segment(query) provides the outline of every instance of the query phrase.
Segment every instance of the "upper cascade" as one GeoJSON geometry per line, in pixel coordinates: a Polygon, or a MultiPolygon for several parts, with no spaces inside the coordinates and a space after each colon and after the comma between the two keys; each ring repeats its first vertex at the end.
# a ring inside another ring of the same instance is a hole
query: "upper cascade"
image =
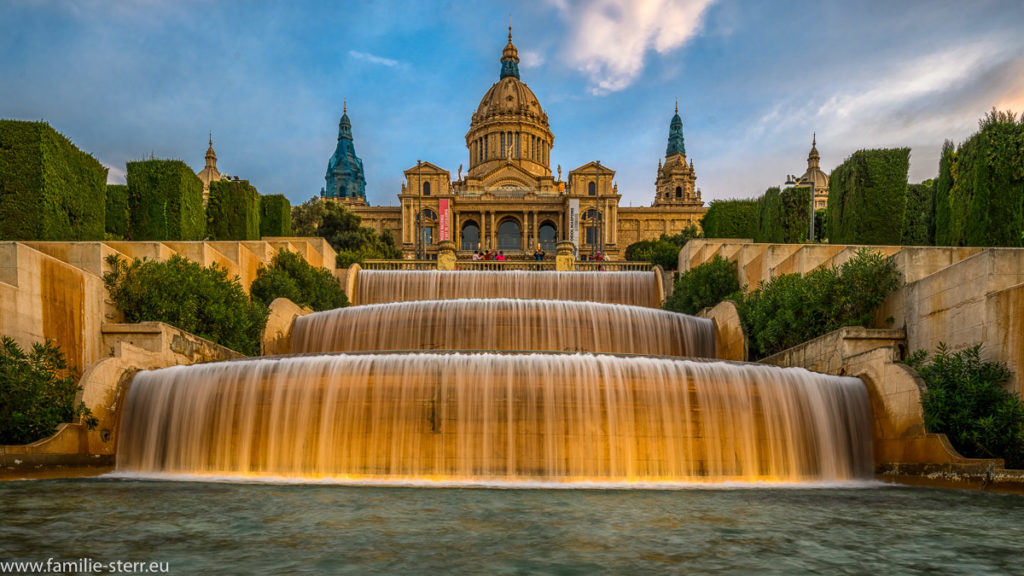
{"type": "Polygon", "coordinates": [[[678,103],[677,101],[674,115],[670,124],[670,129],[666,151],[666,157],[678,154],[686,155],[683,131],[683,125],[682,120],[678,113],[678,103]]]}

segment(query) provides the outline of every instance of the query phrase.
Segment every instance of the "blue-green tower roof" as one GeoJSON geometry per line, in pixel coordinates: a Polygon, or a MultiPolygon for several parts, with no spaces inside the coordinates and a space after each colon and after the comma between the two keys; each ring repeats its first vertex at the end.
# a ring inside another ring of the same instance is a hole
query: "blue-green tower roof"
{"type": "Polygon", "coordinates": [[[341,198],[366,198],[364,170],[362,161],[355,152],[351,127],[351,122],[347,114],[347,103],[343,108],[343,114],[339,122],[339,131],[337,147],[329,162],[326,175],[326,186],[322,195],[326,197],[341,198]]]}
{"type": "Polygon", "coordinates": [[[501,62],[502,66],[501,71],[500,78],[513,77],[517,79],[520,78],[518,66],[519,61],[518,52],[512,41],[511,26],[509,26],[508,38],[508,42],[503,51],[501,62]]]}
{"type": "Polygon", "coordinates": [[[685,156],[685,146],[683,132],[683,124],[681,118],[678,113],[678,103],[677,101],[674,115],[670,124],[670,129],[666,151],[666,158],[675,154],[681,154],[685,156]]]}

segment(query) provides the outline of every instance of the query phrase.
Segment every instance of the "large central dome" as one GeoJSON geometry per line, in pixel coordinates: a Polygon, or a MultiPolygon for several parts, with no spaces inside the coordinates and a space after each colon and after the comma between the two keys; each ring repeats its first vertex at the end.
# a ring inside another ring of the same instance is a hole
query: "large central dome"
{"type": "Polygon", "coordinates": [[[526,172],[535,176],[544,177],[550,176],[549,156],[554,137],[550,130],[547,116],[532,90],[520,80],[518,51],[512,41],[510,28],[507,43],[502,52],[500,79],[486,92],[471,119],[470,128],[466,136],[466,142],[470,157],[469,177],[474,178],[484,178],[505,164],[514,164],[526,172]]]}

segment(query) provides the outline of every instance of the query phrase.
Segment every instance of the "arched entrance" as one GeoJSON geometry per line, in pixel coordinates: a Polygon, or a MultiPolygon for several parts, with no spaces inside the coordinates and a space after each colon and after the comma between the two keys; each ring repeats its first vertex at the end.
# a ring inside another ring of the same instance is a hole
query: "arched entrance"
{"type": "Polygon", "coordinates": [[[472,221],[468,221],[463,224],[461,231],[461,250],[471,250],[475,251],[480,249],[480,229],[476,222],[472,221]]]}
{"type": "Polygon", "coordinates": [[[498,227],[498,250],[505,251],[517,251],[521,250],[521,243],[522,233],[520,225],[517,221],[509,219],[502,222],[498,227]]]}
{"type": "Polygon", "coordinates": [[[545,221],[540,226],[538,232],[538,241],[543,251],[547,252],[551,252],[556,249],[557,237],[557,229],[554,223],[550,221],[545,221]]]}

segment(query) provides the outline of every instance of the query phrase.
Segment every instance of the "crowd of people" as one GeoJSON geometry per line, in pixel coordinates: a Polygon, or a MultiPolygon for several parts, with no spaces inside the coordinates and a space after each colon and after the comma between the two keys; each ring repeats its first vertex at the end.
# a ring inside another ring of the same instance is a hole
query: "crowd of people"
{"type": "MultiPolygon", "coordinates": [[[[474,251],[472,258],[473,261],[506,261],[507,258],[502,251],[498,250],[496,251],[486,250],[484,251],[474,251]]],[[[533,259],[539,262],[544,260],[546,253],[539,246],[533,254],[533,259]]]]}

